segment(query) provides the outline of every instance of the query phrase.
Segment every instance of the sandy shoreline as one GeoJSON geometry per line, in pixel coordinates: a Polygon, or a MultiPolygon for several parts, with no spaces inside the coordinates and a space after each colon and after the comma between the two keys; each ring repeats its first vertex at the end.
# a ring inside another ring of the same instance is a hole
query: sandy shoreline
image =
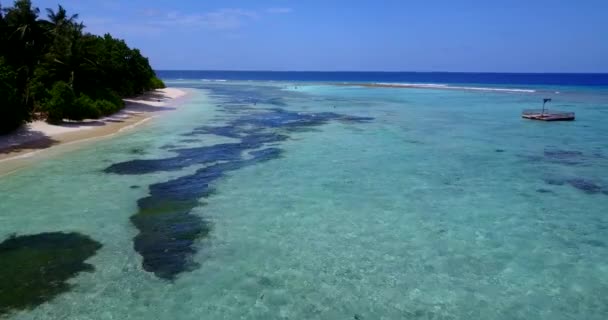
{"type": "Polygon", "coordinates": [[[169,105],[176,99],[186,96],[188,92],[175,88],[167,88],[153,91],[133,99],[125,99],[126,104],[124,109],[113,115],[95,120],[87,120],[79,122],[70,122],[59,125],[51,125],[41,121],[36,121],[28,124],[10,134],[0,136],[0,176],[5,175],[26,166],[32,159],[51,152],[61,146],[74,145],[83,142],[111,136],[147,122],[161,112],[173,110],[169,105]]]}

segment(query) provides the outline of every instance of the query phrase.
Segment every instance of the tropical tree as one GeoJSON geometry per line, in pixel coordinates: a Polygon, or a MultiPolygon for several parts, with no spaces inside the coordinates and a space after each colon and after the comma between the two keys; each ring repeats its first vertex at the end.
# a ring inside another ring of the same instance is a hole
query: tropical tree
{"type": "Polygon", "coordinates": [[[46,9],[47,19],[39,19],[39,9],[32,6],[31,0],[16,0],[12,7],[0,9],[0,132],[8,132],[34,116],[42,116],[54,124],[70,118],[76,120],[89,117],[96,117],[114,112],[123,107],[123,97],[135,95],[154,88],[164,87],[163,83],[157,78],[148,61],[139,50],[129,48],[124,41],[107,34],[102,37],[86,33],[84,24],[78,21],[78,14],[69,14],[63,6],[59,5],[56,10],[46,9]]]}
{"type": "Polygon", "coordinates": [[[13,6],[5,9],[4,21],[6,30],[3,46],[5,50],[3,53],[6,63],[14,69],[15,77],[15,88],[17,96],[17,102],[25,112],[18,112],[14,113],[26,115],[21,121],[29,119],[29,112],[32,108],[34,102],[30,99],[29,86],[35,67],[39,60],[40,54],[44,47],[44,40],[40,26],[37,20],[39,12],[37,8],[32,7],[31,1],[27,0],[17,0],[13,6]]]}
{"type": "Polygon", "coordinates": [[[60,31],[65,29],[65,27],[73,25],[80,15],[76,14],[68,15],[66,10],[59,4],[57,11],[55,11],[49,8],[46,9],[48,19],[48,23],[52,26],[52,30],[57,34],[60,31]]]}

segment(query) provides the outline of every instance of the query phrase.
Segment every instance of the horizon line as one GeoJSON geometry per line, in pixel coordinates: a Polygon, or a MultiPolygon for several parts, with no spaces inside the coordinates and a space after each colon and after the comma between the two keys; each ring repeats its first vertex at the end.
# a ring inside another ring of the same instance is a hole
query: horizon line
{"type": "Polygon", "coordinates": [[[296,72],[303,73],[307,72],[312,73],[437,73],[484,74],[559,74],[564,75],[568,74],[575,75],[608,75],[608,72],[513,72],[485,71],[390,71],[368,70],[335,70],[331,71],[315,70],[233,70],[211,69],[154,69],[154,71],[177,71],[182,72],[186,71],[209,72],[272,72],[281,73],[296,72]]]}

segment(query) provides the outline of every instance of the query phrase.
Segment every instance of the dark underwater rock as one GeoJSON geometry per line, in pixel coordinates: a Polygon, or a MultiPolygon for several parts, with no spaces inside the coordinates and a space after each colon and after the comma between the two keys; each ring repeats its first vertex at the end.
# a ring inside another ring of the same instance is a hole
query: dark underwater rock
{"type": "Polygon", "coordinates": [[[102,245],[83,234],[73,233],[53,232],[33,235],[13,236],[0,243],[0,315],[5,314],[13,310],[26,309],[35,307],[70,289],[70,285],[67,281],[81,272],[94,270],[93,266],[84,262],[98,251],[102,245]]]}

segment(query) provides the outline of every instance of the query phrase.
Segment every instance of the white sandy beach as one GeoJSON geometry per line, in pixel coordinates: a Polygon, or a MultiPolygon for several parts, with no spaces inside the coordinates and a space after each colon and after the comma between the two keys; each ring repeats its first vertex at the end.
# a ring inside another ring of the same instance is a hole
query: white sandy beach
{"type": "Polygon", "coordinates": [[[173,100],[184,97],[188,92],[177,88],[166,88],[153,91],[132,99],[125,99],[126,105],[124,109],[114,115],[94,120],[87,120],[76,122],[69,122],[59,125],[52,125],[42,121],[35,121],[27,124],[11,134],[0,136],[0,175],[13,171],[25,165],[23,159],[32,157],[43,153],[58,146],[92,140],[112,135],[144,123],[161,112],[173,110],[170,105],[173,100]]]}

